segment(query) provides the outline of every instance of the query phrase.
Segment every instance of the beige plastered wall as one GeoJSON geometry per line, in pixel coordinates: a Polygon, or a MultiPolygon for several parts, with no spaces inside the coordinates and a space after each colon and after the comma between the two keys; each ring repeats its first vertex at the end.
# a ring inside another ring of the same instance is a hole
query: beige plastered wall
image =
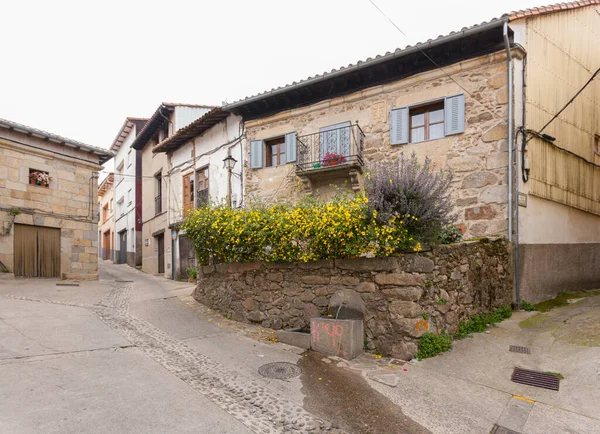
{"type": "MultiPolygon", "coordinates": [[[[115,243],[114,226],[114,207],[115,205],[113,197],[113,187],[107,189],[103,195],[99,197],[100,207],[99,211],[100,213],[99,246],[100,248],[99,253],[104,249],[110,250],[109,254],[109,258],[112,259],[112,252],[115,248],[114,241],[115,243]],[[104,235],[108,230],[110,233],[110,244],[104,246],[104,235]],[[106,219],[103,220],[103,208],[107,205],[108,210],[106,219]],[[111,205],[111,199],[112,201],[112,208],[111,205]]],[[[106,259],[104,256],[100,259],[106,259]]]]}
{"type": "MultiPolygon", "coordinates": [[[[90,183],[93,173],[102,169],[98,162],[97,158],[86,152],[12,131],[1,129],[0,134],[0,230],[4,233],[11,220],[9,213],[11,208],[17,208],[22,212],[14,218],[14,223],[59,228],[61,232],[61,277],[68,279],[93,280],[98,278],[97,178],[92,180],[92,192],[90,196],[90,183]],[[52,179],[48,188],[29,184],[29,168],[48,172],[52,179]]],[[[0,235],[0,261],[12,272],[14,268],[14,226],[8,234],[0,235]]]]}
{"type": "Polygon", "coordinates": [[[157,233],[164,233],[165,240],[164,245],[164,271],[164,277],[170,277],[171,257],[171,248],[170,231],[168,227],[168,195],[171,194],[168,174],[167,156],[163,153],[152,154],[152,148],[156,143],[151,141],[142,149],[142,271],[153,275],[158,274],[158,246],[156,237],[157,233]],[[156,181],[153,177],[162,169],[162,213],[155,214],[156,181]]]}
{"type": "MultiPolygon", "coordinates": [[[[457,222],[465,229],[467,237],[507,235],[507,125],[507,72],[505,52],[500,52],[454,64],[443,69],[468,90],[467,94],[452,80],[439,70],[430,71],[388,84],[374,87],[342,97],[324,101],[304,108],[282,112],[276,115],[246,123],[247,140],[264,139],[295,131],[299,136],[318,132],[320,128],[346,121],[359,124],[365,135],[364,157],[367,166],[378,162],[395,161],[402,152],[408,156],[415,152],[420,159],[430,157],[437,168],[451,168],[455,175],[452,190],[458,216],[457,222]],[[394,146],[390,144],[389,129],[389,113],[391,109],[439,99],[461,93],[465,93],[465,133],[423,143],[394,146]]],[[[281,200],[287,198],[296,199],[302,194],[293,162],[284,166],[256,169],[249,169],[249,146],[246,146],[245,189],[247,202],[257,198],[263,201],[281,200]]]]}

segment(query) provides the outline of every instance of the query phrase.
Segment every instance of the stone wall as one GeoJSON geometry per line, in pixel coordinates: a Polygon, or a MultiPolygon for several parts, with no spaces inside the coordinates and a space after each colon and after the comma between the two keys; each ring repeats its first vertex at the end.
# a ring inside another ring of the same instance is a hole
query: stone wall
{"type": "Polygon", "coordinates": [[[303,327],[308,325],[310,318],[326,315],[332,295],[339,291],[357,293],[365,304],[365,331],[369,349],[377,349],[381,353],[407,359],[417,352],[417,339],[427,331],[440,331],[455,332],[460,321],[475,313],[490,310],[513,301],[510,245],[503,239],[464,243],[451,246],[436,246],[430,251],[387,258],[366,258],[331,260],[300,264],[238,263],[200,267],[197,288],[194,293],[195,299],[214,309],[231,314],[235,320],[259,323],[263,326],[275,329],[303,327]]]}
{"type": "Polygon", "coordinates": [[[98,165],[98,159],[88,153],[13,131],[6,131],[3,128],[2,133],[7,139],[0,138],[0,261],[12,272],[14,268],[14,227],[8,234],[4,234],[12,219],[9,214],[11,208],[18,208],[22,213],[14,218],[14,223],[59,228],[61,232],[61,277],[72,279],[98,279],[98,235],[97,212],[97,178],[91,181],[93,173],[99,171],[102,167],[98,165]],[[29,184],[29,168],[48,172],[52,179],[48,187],[29,184]]]}
{"type": "MultiPolygon", "coordinates": [[[[414,152],[421,158],[429,156],[438,168],[448,167],[454,171],[453,197],[459,217],[459,223],[465,230],[465,238],[497,235],[506,236],[507,226],[507,125],[507,76],[506,57],[503,51],[444,67],[445,71],[469,91],[469,95],[439,70],[422,73],[391,83],[373,87],[346,96],[328,100],[302,108],[285,111],[269,117],[246,122],[247,140],[265,139],[291,132],[300,136],[319,132],[319,128],[347,121],[359,124],[365,135],[365,164],[396,160],[402,152],[407,156],[414,152]],[[458,94],[465,94],[465,129],[464,133],[415,144],[390,146],[390,109],[418,104],[458,94]]],[[[246,145],[245,192],[248,202],[254,197],[282,199],[303,194],[298,187],[299,180],[293,162],[282,166],[253,169],[248,168],[249,149],[246,145]]],[[[329,180],[320,187],[320,194],[329,195],[328,186],[334,182],[329,180]]],[[[340,179],[339,185],[348,180],[340,179]]]]}

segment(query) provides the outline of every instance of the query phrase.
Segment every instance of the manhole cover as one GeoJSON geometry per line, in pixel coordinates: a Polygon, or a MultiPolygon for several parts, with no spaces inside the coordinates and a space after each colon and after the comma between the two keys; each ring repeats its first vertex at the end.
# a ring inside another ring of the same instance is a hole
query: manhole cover
{"type": "Polygon", "coordinates": [[[511,381],[522,384],[558,391],[560,382],[559,378],[553,375],[539,372],[515,368],[511,378],[511,381]]]}
{"type": "Polygon", "coordinates": [[[517,346],[511,345],[509,349],[510,352],[513,352],[527,354],[531,354],[531,349],[528,347],[521,346],[517,346]]]}
{"type": "Polygon", "coordinates": [[[265,377],[275,379],[287,379],[299,376],[302,373],[301,368],[294,364],[285,362],[275,362],[262,365],[258,370],[259,374],[265,377]]]}

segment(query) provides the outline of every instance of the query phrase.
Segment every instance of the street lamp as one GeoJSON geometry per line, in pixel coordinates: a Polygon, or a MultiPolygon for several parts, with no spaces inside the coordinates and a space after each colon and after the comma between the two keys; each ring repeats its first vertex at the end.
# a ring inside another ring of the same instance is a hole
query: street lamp
{"type": "Polygon", "coordinates": [[[231,181],[232,171],[237,161],[237,160],[230,155],[228,155],[223,160],[224,164],[224,168],[226,168],[228,172],[228,181],[227,196],[226,200],[229,206],[231,206],[231,181]]]}

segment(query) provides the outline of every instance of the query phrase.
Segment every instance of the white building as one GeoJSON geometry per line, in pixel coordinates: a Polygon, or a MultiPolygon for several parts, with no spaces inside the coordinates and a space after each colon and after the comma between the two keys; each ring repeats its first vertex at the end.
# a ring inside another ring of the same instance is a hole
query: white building
{"type": "Polygon", "coordinates": [[[174,190],[167,157],[164,153],[154,153],[153,150],[164,142],[168,142],[182,130],[211,110],[213,106],[167,103],[162,103],[141,130],[132,144],[132,148],[141,153],[141,183],[140,188],[142,200],[141,207],[141,260],[142,270],[148,274],[159,275],[169,278],[176,278],[173,265],[175,261],[171,226],[169,222],[174,211],[171,207],[169,198],[174,190]]]}
{"type": "Polygon", "coordinates": [[[148,119],[127,117],[109,150],[116,152],[114,178],[114,216],[115,224],[114,257],[115,263],[126,263],[133,267],[141,264],[141,164],[141,153],[131,147],[137,135],[142,130],[148,119]]]}
{"type": "Polygon", "coordinates": [[[243,207],[243,125],[242,118],[219,108],[215,108],[154,147],[153,153],[166,153],[168,161],[169,188],[168,193],[168,224],[172,231],[179,231],[173,238],[173,255],[174,273],[177,278],[186,278],[187,268],[195,266],[195,256],[192,244],[179,227],[188,212],[205,203],[229,203],[234,207],[243,207]],[[230,179],[228,170],[224,166],[224,159],[229,156],[236,160],[230,179]]]}

